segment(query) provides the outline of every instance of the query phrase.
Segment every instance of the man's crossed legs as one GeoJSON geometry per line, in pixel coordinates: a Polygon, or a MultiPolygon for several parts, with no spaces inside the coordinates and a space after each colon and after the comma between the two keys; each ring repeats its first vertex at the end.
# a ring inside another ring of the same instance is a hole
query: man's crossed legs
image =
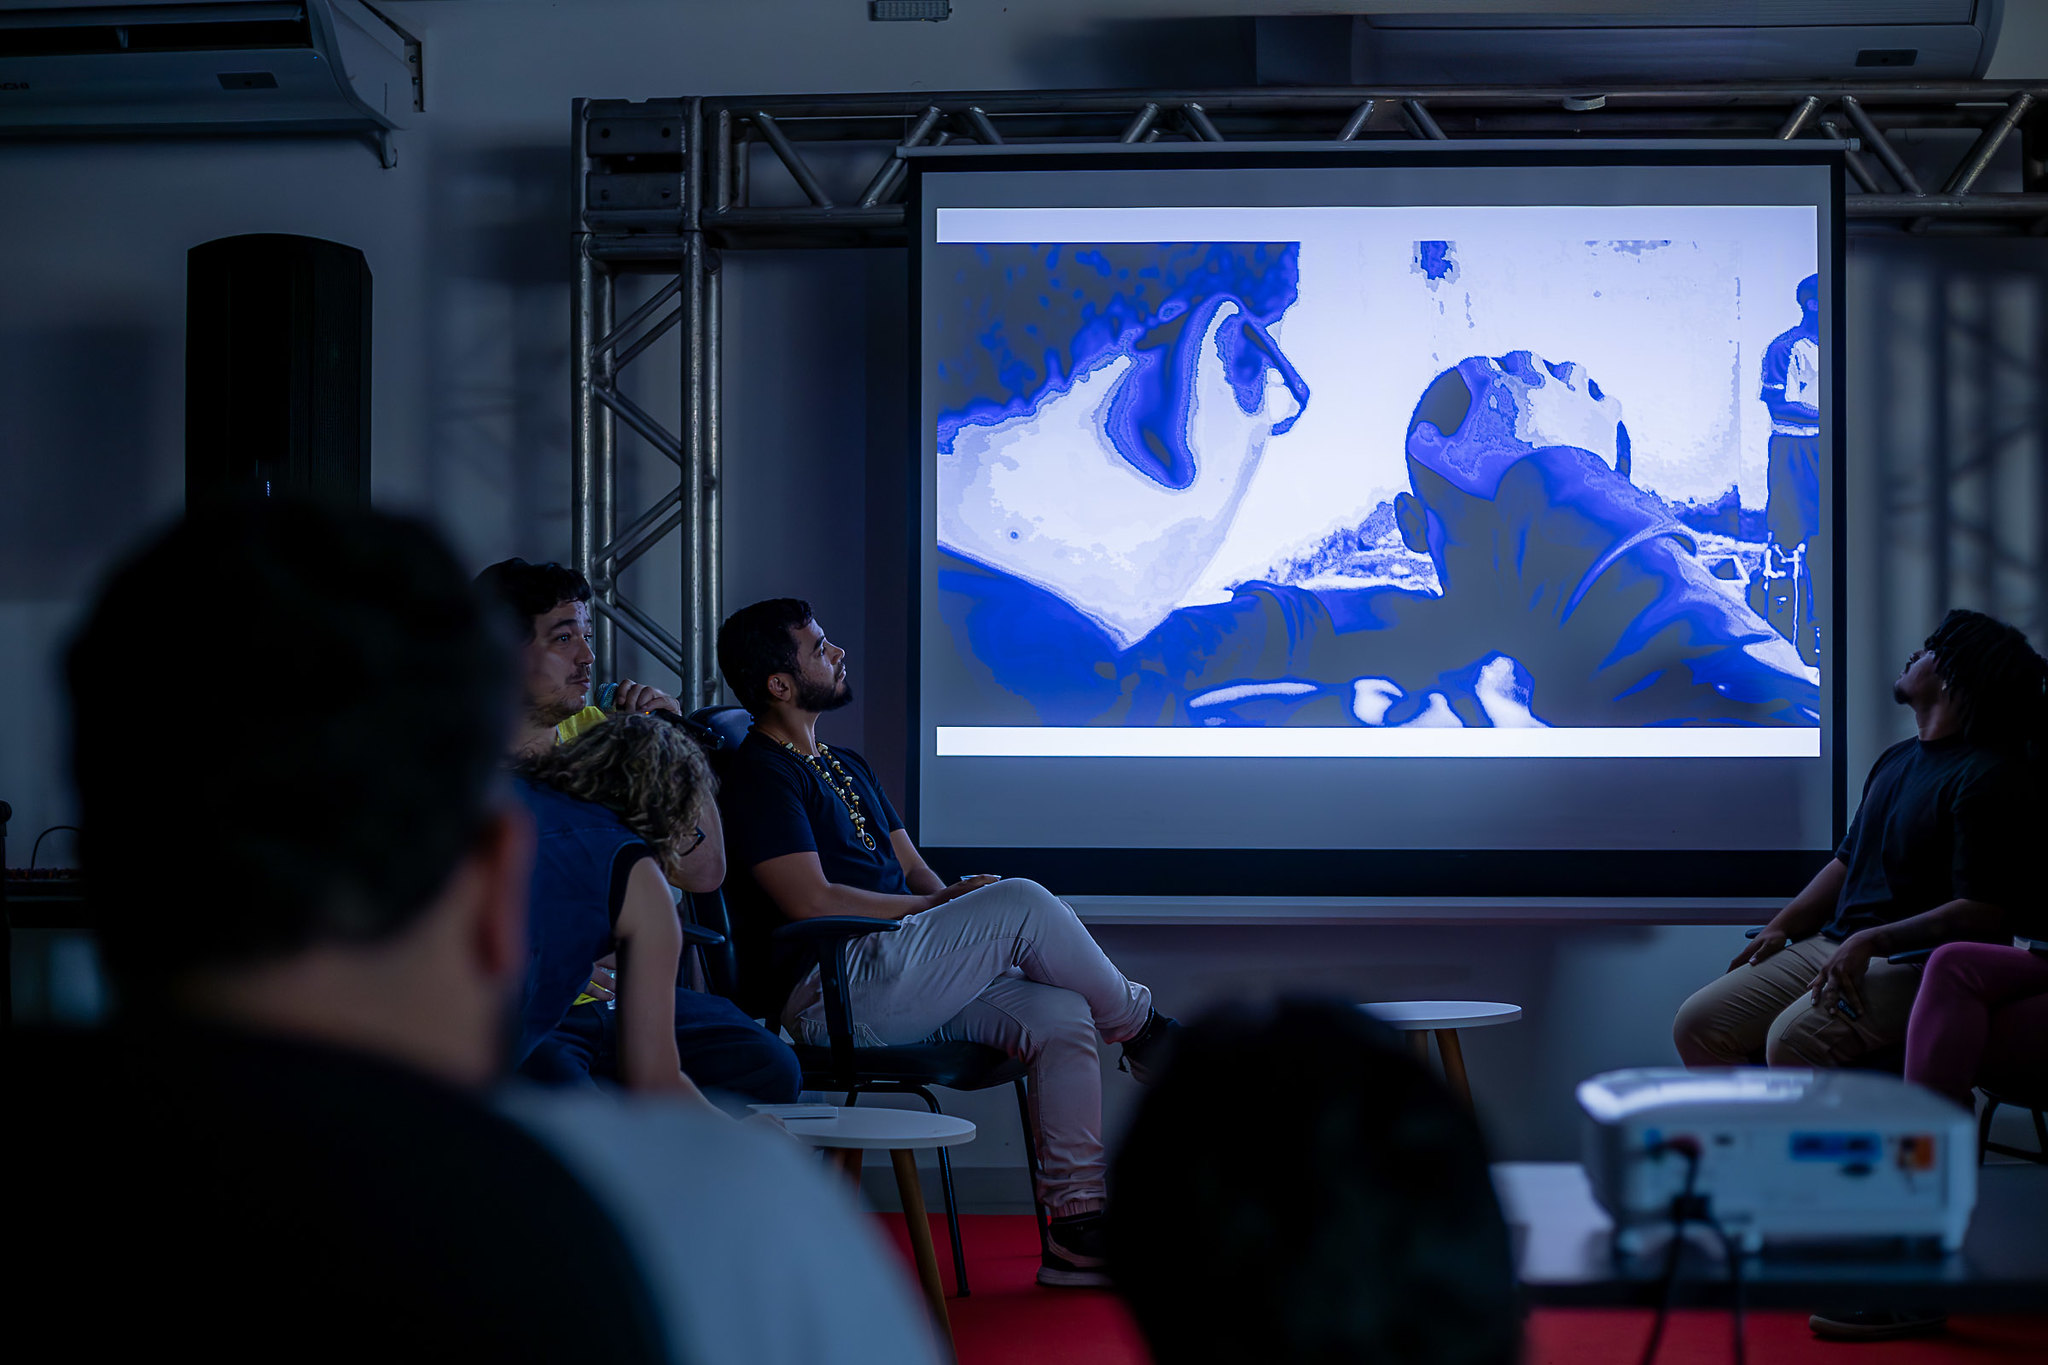
{"type": "Polygon", "coordinates": [[[1788,945],[1762,961],[1741,966],[1696,991],[1681,1008],[1674,1023],[1674,1043],[1687,1066],[1770,1065],[1796,1067],[1843,1067],[1903,1040],[1922,969],[1916,965],[1893,966],[1880,958],[1870,961],[1861,990],[1863,1008],[1854,1019],[1840,1009],[1822,1010],[1812,1003],[1812,982],[1840,945],[1817,935],[1788,945]]]}
{"type": "MultiPolygon", "coordinates": [[[[1004,880],[902,921],[902,930],[858,939],[849,954],[849,994],[859,1044],[900,1045],[936,1039],[964,1039],[988,1044],[1027,1061],[1040,1159],[1039,1199],[1056,1219],[1098,1211],[1104,1204],[1105,1161],[1101,1136],[1101,1077],[1097,1042],[1118,1043],[1138,1038],[1152,1015],[1150,991],[1121,975],[1065,903],[1031,880],[1004,880]]],[[[793,1035],[816,1045],[828,1041],[816,978],[798,988],[784,1017],[793,1035]]]]}

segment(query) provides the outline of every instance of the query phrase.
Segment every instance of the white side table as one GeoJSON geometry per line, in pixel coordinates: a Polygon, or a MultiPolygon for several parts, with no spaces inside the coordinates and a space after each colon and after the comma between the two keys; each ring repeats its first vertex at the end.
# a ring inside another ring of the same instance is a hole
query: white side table
{"type": "Polygon", "coordinates": [[[842,1108],[831,1118],[794,1118],[782,1120],[788,1132],[802,1142],[825,1150],[858,1187],[864,1151],[885,1149],[890,1154],[921,1283],[950,1349],[952,1345],[950,1319],[915,1164],[914,1151],[960,1145],[973,1140],[977,1129],[972,1122],[952,1116],[905,1110],[864,1107],[842,1108]]]}
{"type": "Polygon", "coordinates": [[[1520,1006],[1496,1002],[1430,1000],[1420,1001],[1368,1002],[1360,1007],[1395,1029],[1409,1033],[1420,1060],[1428,1061],[1428,1035],[1434,1032],[1448,1085],[1470,1108],[1472,1098],[1458,1033],[1462,1029],[1508,1024],[1523,1018],[1520,1006]]]}

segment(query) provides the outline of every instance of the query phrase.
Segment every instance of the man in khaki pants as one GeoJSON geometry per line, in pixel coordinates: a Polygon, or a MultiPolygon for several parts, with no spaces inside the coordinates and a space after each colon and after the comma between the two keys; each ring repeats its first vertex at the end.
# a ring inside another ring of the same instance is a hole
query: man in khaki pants
{"type": "Polygon", "coordinates": [[[1673,1039],[1686,1065],[1844,1066],[1902,1040],[1921,972],[1918,966],[1890,966],[1886,955],[1954,940],[2004,941],[2023,925],[2014,917],[2038,914],[2044,896],[2031,847],[2042,831],[2029,751],[2048,735],[2048,665],[2020,632],[1980,613],[1952,610],[1894,683],[1895,699],[1914,710],[1917,735],[1886,750],[1873,767],[1854,821],[1834,859],[1736,956],[1725,975],[1698,990],[1680,1007],[1673,1039]]]}

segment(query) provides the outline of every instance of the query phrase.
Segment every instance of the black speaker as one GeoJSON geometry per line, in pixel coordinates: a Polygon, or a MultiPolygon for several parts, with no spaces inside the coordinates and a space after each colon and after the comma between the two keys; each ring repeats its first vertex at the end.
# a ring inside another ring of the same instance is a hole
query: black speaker
{"type": "Polygon", "coordinates": [[[292,495],[367,506],[370,493],[370,359],[372,280],[363,252],[338,243],[295,235],[261,234],[217,239],[188,251],[186,382],[186,501],[189,508],[216,497],[292,495]]]}

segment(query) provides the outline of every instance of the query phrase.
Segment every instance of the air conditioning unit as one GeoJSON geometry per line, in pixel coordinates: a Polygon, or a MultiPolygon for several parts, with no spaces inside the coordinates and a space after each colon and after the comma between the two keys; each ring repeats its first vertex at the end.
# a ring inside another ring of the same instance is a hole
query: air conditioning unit
{"type": "Polygon", "coordinates": [[[1775,80],[1972,79],[1983,76],[1996,43],[2006,0],[1448,0],[1429,8],[1366,1],[1341,18],[1260,19],[1257,30],[1259,79],[1266,84],[1454,85],[1672,83],[1775,80]]]}
{"type": "Polygon", "coordinates": [[[0,136],[99,135],[247,132],[352,132],[369,135],[391,164],[389,134],[422,108],[419,42],[361,0],[259,2],[0,10],[0,136]]]}

